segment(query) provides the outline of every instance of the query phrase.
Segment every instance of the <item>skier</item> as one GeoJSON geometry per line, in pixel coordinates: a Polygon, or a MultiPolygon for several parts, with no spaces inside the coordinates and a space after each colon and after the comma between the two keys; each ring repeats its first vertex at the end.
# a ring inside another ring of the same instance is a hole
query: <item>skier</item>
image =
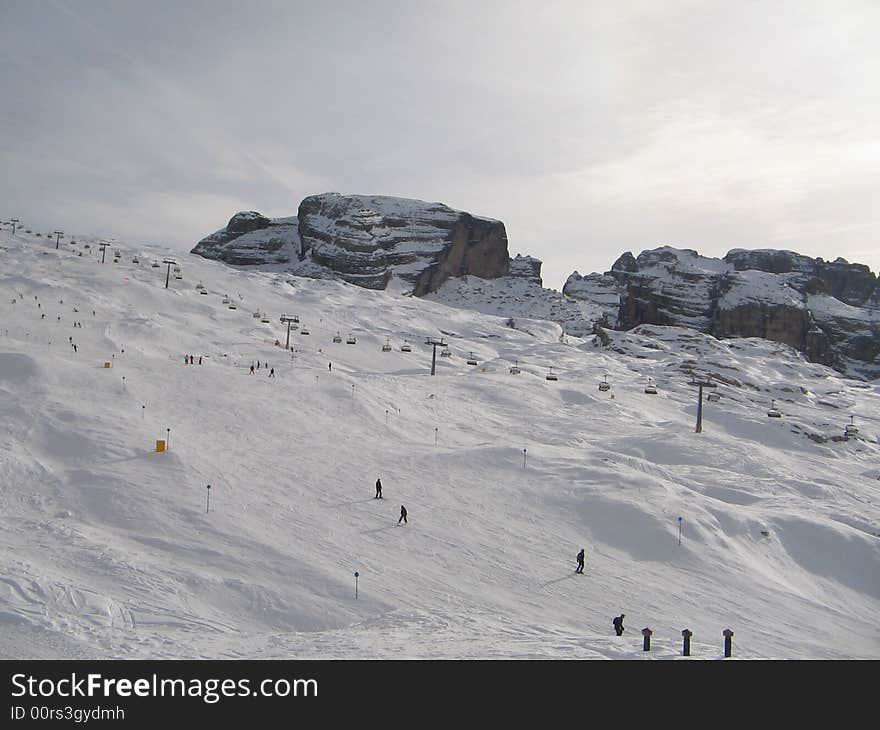
{"type": "Polygon", "coordinates": [[[78,349],[76,344],[73,344],[74,351],[77,352],[78,352],[78,349]]]}
{"type": "Polygon", "coordinates": [[[584,565],[584,554],[585,552],[583,547],[576,555],[577,564],[576,573],[583,573],[584,565]]]}
{"type": "Polygon", "coordinates": [[[377,478],[376,485],[376,495],[374,498],[378,499],[382,499],[382,487],[381,480],[377,478]]]}
{"type": "Polygon", "coordinates": [[[275,377],[274,368],[271,368],[270,371],[269,377],[275,377]]]}
{"type": "Polygon", "coordinates": [[[202,356],[199,357],[199,363],[197,364],[202,365],[202,356]]]}
{"type": "Polygon", "coordinates": [[[402,520],[406,525],[407,523],[407,511],[405,507],[406,506],[401,505],[401,510],[400,517],[398,523],[399,525],[402,520]]]}
{"type": "Polygon", "coordinates": [[[254,374],[254,366],[253,363],[250,367],[250,374],[254,374]]]}
{"type": "Polygon", "coordinates": [[[624,630],[623,619],[625,618],[625,614],[621,613],[620,615],[613,618],[613,625],[617,636],[621,636],[624,630]]]}
{"type": "Polygon", "coordinates": [[[256,369],[260,369],[260,361],[257,361],[256,369]]]}
{"type": "Polygon", "coordinates": [[[328,365],[328,369],[331,373],[332,371],[332,362],[329,362],[328,365]]]}

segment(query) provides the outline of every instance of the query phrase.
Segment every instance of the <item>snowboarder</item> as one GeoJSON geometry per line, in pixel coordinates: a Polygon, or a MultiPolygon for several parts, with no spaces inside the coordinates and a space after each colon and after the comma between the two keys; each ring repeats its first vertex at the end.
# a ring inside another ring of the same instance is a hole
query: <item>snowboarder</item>
{"type": "Polygon", "coordinates": [[[382,499],[382,487],[381,480],[377,478],[376,485],[376,495],[374,498],[378,499],[382,499]]]}
{"type": "Polygon", "coordinates": [[[617,636],[621,636],[624,631],[623,619],[625,618],[625,614],[621,613],[620,615],[613,618],[613,625],[617,636]]]}
{"type": "Polygon", "coordinates": [[[401,510],[400,517],[398,523],[399,525],[402,520],[406,525],[407,523],[407,511],[405,507],[406,506],[401,505],[401,510]]]}
{"type": "Polygon", "coordinates": [[[583,573],[584,565],[584,556],[585,552],[583,547],[576,555],[577,564],[576,573],[583,573]]]}
{"type": "Polygon", "coordinates": [[[254,366],[253,363],[250,367],[250,374],[254,374],[254,366]]]}
{"type": "Polygon", "coordinates": [[[271,368],[270,370],[269,377],[275,377],[274,368],[271,368]]]}
{"type": "Polygon", "coordinates": [[[73,346],[75,353],[78,352],[78,349],[76,344],[73,344],[73,346]]]}

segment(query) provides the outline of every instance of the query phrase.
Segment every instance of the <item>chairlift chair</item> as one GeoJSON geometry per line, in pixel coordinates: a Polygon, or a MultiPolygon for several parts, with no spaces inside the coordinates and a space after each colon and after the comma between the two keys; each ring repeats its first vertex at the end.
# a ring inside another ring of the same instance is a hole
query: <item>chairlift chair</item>
{"type": "Polygon", "coordinates": [[[305,325],[303,325],[300,330],[300,334],[303,335],[310,335],[310,333],[308,329],[305,325]]]}
{"type": "Polygon", "coordinates": [[[598,387],[599,391],[604,392],[610,391],[612,387],[607,381],[607,374],[604,380],[600,383],[598,387]]]}
{"type": "Polygon", "coordinates": [[[773,418],[782,418],[782,413],[774,407],[774,401],[771,401],[771,409],[767,411],[767,416],[773,418]]]}
{"type": "Polygon", "coordinates": [[[707,401],[712,402],[716,402],[720,401],[720,396],[718,393],[712,392],[707,395],[707,401]]]}
{"type": "Polygon", "coordinates": [[[133,257],[132,259],[132,263],[135,264],[139,264],[139,260],[138,257],[133,257]]]}
{"type": "Polygon", "coordinates": [[[177,279],[178,280],[182,280],[183,278],[182,274],[175,274],[173,278],[177,279]]]}
{"type": "Polygon", "coordinates": [[[474,352],[471,352],[468,359],[467,360],[467,364],[470,365],[474,365],[474,366],[478,365],[478,362],[475,357],[473,353],[474,352]]]}
{"type": "MultiPolygon", "coordinates": [[[[151,265],[151,267],[155,268],[159,268],[160,266],[160,264],[158,262],[154,261],[151,265]]],[[[88,245],[84,246],[87,247],[88,247],[88,245]]]]}
{"type": "Polygon", "coordinates": [[[550,370],[550,371],[546,377],[545,375],[545,379],[549,381],[558,381],[558,378],[553,372],[552,366],[551,365],[550,370]]]}
{"type": "Polygon", "coordinates": [[[515,364],[509,368],[510,375],[511,374],[517,375],[521,373],[521,370],[518,366],[518,361],[515,361],[515,364]]]}
{"type": "Polygon", "coordinates": [[[208,294],[207,290],[203,288],[198,292],[202,295],[206,295],[208,294]]]}
{"type": "Polygon", "coordinates": [[[231,310],[235,310],[237,309],[237,305],[233,304],[235,303],[230,303],[227,307],[231,310]]]}
{"type": "Polygon", "coordinates": [[[351,334],[350,333],[346,341],[347,344],[352,344],[352,345],[356,344],[356,338],[351,334]]]}
{"type": "Polygon", "coordinates": [[[261,317],[261,323],[270,323],[271,321],[267,314],[263,313],[261,317]]]}
{"type": "Polygon", "coordinates": [[[858,435],[859,431],[858,427],[854,425],[854,418],[855,417],[851,416],[851,423],[845,426],[845,436],[848,437],[858,435]]]}
{"type": "Polygon", "coordinates": [[[408,340],[404,340],[404,344],[400,348],[402,352],[410,352],[413,350],[407,341],[408,340]]]}
{"type": "Polygon", "coordinates": [[[341,343],[342,341],[341,335],[340,335],[338,331],[335,336],[332,339],[333,343],[341,343]]]}
{"type": "Polygon", "coordinates": [[[252,315],[253,318],[257,319],[261,318],[261,314],[258,310],[256,313],[255,311],[252,315]]]}
{"type": "Polygon", "coordinates": [[[658,394],[658,391],[651,380],[649,380],[649,384],[644,388],[644,393],[649,394],[658,394]]]}
{"type": "Polygon", "coordinates": [[[392,350],[392,346],[391,346],[388,338],[386,338],[386,342],[382,345],[382,348],[381,348],[383,352],[389,352],[392,350]]]}
{"type": "Polygon", "coordinates": [[[451,357],[451,352],[448,348],[444,348],[441,352],[441,357],[451,357]]]}

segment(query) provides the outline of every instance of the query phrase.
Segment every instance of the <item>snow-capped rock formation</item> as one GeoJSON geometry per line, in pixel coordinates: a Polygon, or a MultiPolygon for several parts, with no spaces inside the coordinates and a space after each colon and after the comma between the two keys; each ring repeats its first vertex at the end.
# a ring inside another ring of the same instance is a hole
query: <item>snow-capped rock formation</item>
{"type": "Polygon", "coordinates": [[[399,279],[404,288],[419,296],[435,290],[448,278],[469,274],[489,279],[507,275],[510,265],[505,227],[502,222],[455,210],[443,204],[385,196],[341,195],[336,192],[306,197],[299,206],[298,216],[272,220],[253,211],[236,214],[225,228],[200,241],[191,252],[235,265],[289,264],[291,273],[322,277],[330,276],[371,289],[385,289],[393,278],[399,279]]]}
{"type": "Polygon", "coordinates": [[[871,379],[880,376],[880,288],[875,275],[865,266],[840,259],[830,263],[788,251],[733,249],[722,259],[701,256],[694,250],[663,247],[643,252],[636,258],[628,251],[617,260],[608,274],[571,275],[562,290],[567,296],[596,304],[612,305],[615,290],[620,300],[615,321],[608,317],[608,325],[625,331],[643,324],[685,326],[720,338],[758,337],[788,345],[804,353],[807,359],[871,379]]]}
{"type": "Polygon", "coordinates": [[[297,217],[270,219],[255,211],[246,211],[235,214],[230,220],[226,227],[201,240],[191,252],[209,259],[217,259],[233,265],[287,264],[296,261],[300,246],[297,217]]]}

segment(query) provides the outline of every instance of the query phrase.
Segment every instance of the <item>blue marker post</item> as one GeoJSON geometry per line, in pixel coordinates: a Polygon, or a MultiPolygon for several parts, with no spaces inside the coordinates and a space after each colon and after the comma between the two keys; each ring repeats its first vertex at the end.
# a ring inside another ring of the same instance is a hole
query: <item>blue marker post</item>
{"type": "Polygon", "coordinates": [[[354,576],[356,580],[356,600],[358,597],[358,584],[359,572],[355,570],[354,575],[354,576]]]}

